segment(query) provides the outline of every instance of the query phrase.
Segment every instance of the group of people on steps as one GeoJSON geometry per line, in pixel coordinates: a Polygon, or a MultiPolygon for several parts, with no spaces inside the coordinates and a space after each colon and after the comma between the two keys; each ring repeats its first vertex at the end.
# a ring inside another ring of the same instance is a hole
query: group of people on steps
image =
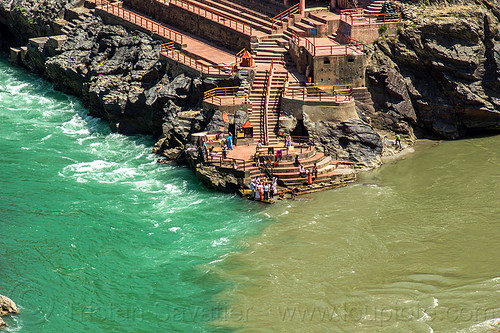
{"type": "Polygon", "coordinates": [[[250,184],[251,194],[252,199],[257,200],[269,200],[274,198],[274,196],[277,192],[277,178],[273,176],[272,182],[268,183],[261,181],[260,177],[256,177],[251,180],[250,184]]]}

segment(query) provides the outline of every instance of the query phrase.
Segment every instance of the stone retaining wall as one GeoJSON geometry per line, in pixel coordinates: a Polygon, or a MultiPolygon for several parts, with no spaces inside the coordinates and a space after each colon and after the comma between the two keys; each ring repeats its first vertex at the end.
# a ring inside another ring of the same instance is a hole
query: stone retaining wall
{"type": "Polygon", "coordinates": [[[354,101],[344,102],[338,102],[330,101],[332,102],[320,101],[305,101],[286,98],[282,98],[281,105],[282,114],[291,114],[298,120],[303,120],[303,114],[306,113],[312,122],[324,121],[341,122],[359,118],[357,113],[355,110],[355,105],[354,101]]]}

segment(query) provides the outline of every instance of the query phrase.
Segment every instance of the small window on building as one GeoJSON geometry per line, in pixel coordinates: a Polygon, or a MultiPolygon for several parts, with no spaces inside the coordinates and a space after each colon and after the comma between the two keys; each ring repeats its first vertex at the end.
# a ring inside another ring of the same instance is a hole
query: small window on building
{"type": "Polygon", "coordinates": [[[348,58],[348,62],[354,62],[354,58],[348,58]]]}
{"type": "Polygon", "coordinates": [[[324,58],[324,64],[330,64],[330,59],[328,58],[324,58]]]}

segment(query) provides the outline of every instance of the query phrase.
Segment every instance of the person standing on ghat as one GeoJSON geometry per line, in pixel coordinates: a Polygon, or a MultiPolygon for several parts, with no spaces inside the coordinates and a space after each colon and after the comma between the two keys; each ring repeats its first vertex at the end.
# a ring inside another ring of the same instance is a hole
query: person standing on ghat
{"type": "Polygon", "coordinates": [[[229,150],[233,150],[233,137],[231,132],[229,132],[229,135],[226,140],[227,144],[229,150]]]}

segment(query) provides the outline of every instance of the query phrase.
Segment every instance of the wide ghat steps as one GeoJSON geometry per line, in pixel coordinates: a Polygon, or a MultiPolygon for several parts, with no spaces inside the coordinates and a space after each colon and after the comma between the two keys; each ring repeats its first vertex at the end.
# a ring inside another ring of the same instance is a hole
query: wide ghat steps
{"type": "Polygon", "coordinates": [[[260,30],[266,33],[272,33],[271,17],[256,11],[248,7],[239,5],[239,4],[225,0],[196,0],[201,3],[202,3],[206,6],[238,20],[246,20],[252,23],[252,27],[256,29],[260,30]]]}
{"type": "Polygon", "coordinates": [[[233,2],[238,4],[242,6],[247,6],[251,8],[256,11],[258,11],[271,17],[273,17],[284,11],[298,2],[296,1],[290,1],[288,6],[286,6],[281,2],[270,0],[233,0],[233,2]]]}
{"type": "MultiPolygon", "coordinates": [[[[272,33],[271,24],[268,22],[260,18],[247,13],[241,12],[235,9],[216,2],[204,2],[193,0],[189,0],[190,4],[197,6],[196,8],[203,8],[210,11],[210,10],[222,16],[225,16],[231,19],[248,25],[252,27],[252,36],[260,36],[272,33]]],[[[194,7],[188,7],[190,6],[183,7],[183,2],[172,1],[169,5],[179,5],[193,15],[198,16],[202,16],[209,19],[211,18],[201,15],[200,12],[194,7]]],[[[214,22],[218,22],[215,19],[214,22]]]]}
{"type": "Polygon", "coordinates": [[[307,177],[300,177],[298,165],[294,163],[295,156],[299,156],[299,162],[304,166],[306,170],[312,170],[315,162],[318,169],[318,172],[312,183],[329,183],[333,177],[344,174],[336,170],[336,162],[330,157],[312,147],[305,153],[294,153],[286,155],[281,160],[276,167],[272,169],[272,175],[278,178],[278,185],[286,187],[291,187],[303,185],[306,185],[308,181],[307,177]]]}
{"type": "Polygon", "coordinates": [[[377,14],[381,13],[383,5],[383,2],[384,4],[385,0],[373,0],[375,1],[371,1],[366,7],[365,12],[367,14],[377,14]]]}
{"type": "Polygon", "coordinates": [[[63,19],[57,19],[55,22],[56,26],[58,26],[60,30],[59,32],[66,35],[70,35],[76,28],[78,26],[88,18],[94,15],[94,9],[90,9],[85,7],[74,7],[67,13],[63,19]]]}

